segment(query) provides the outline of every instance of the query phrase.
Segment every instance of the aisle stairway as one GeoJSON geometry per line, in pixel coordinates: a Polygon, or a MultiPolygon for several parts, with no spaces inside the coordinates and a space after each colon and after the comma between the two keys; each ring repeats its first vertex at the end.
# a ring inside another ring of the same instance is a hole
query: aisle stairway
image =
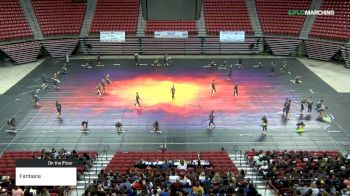
{"type": "Polygon", "coordinates": [[[106,168],[106,167],[114,156],[114,154],[103,154],[105,155],[97,156],[95,161],[91,169],[84,173],[79,181],[77,181],[77,185],[76,190],[75,190],[69,195],[77,195],[81,196],[85,191],[85,188],[96,179],[100,170],[106,168]]]}
{"type": "Polygon", "coordinates": [[[266,186],[266,182],[263,178],[262,176],[259,176],[254,168],[250,167],[248,161],[244,155],[245,154],[239,153],[235,154],[229,154],[229,156],[232,161],[238,169],[239,171],[243,169],[245,171],[246,175],[246,179],[248,179],[248,177],[255,186],[259,194],[260,194],[263,196],[274,196],[275,194],[267,187],[266,186]]]}
{"type": "Polygon", "coordinates": [[[80,34],[81,37],[88,37],[89,31],[91,24],[92,20],[95,10],[97,1],[95,0],[88,0],[87,3],[87,8],[86,10],[84,19],[80,34]]]}

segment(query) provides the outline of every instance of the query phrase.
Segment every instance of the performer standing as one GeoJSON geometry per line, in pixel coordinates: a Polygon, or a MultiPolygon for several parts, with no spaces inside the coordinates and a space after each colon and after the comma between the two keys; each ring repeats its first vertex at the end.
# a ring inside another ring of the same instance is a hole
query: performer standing
{"type": "Polygon", "coordinates": [[[239,69],[243,68],[243,59],[240,57],[238,60],[238,67],[239,69]]]}
{"type": "Polygon", "coordinates": [[[99,66],[101,63],[101,57],[99,51],[97,54],[97,62],[99,66]]]}
{"type": "Polygon", "coordinates": [[[175,90],[174,83],[171,89],[172,99],[172,101],[175,101],[175,90]]]}
{"type": "Polygon", "coordinates": [[[101,86],[101,85],[98,81],[96,85],[97,93],[97,97],[102,97],[101,86]]]}
{"type": "Polygon", "coordinates": [[[62,109],[61,102],[60,104],[58,100],[56,100],[56,106],[57,114],[57,118],[59,118],[60,120],[61,116],[61,107],[62,109]]]}
{"type": "Polygon", "coordinates": [[[214,111],[212,111],[209,116],[209,121],[208,128],[212,125],[210,124],[214,125],[214,129],[215,128],[214,117],[214,111]]]}
{"type": "Polygon", "coordinates": [[[267,132],[268,121],[266,117],[267,116],[263,116],[261,120],[262,121],[262,125],[261,125],[263,129],[263,134],[265,134],[266,136],[267,132]]]}
{"type": "Polygon", "coordinates": [[[290,114],[291,104],[291,100],[289,100],[287,105],[286,106],[286,111],[285,109],[286,113],[286,119],[289,120],[290,114]]]}
{"type": "Polygon", "coordinates": [[[216,85],[214,79],[211,84],[211,96],[215,96],[214,95],[216,92],[216,85]]]}
{"type": "Polygon", "coordinates": [[[48,86],[47,78],[46,77],[45,72],[41,77],[42,82],[43,82],[41,86],[44,91],[48,86]]]}
{"type": "Polygon", "coordinates": [[[230,80],[232,75],[232,64],[230,64],[229,69],[229,71],[227,73],[227,80],[230,80]]]}
{"type": "Polygon", "coordinates": [[[33,106],[36,108],[40,106],[39,101],[40,99],[37,94],[38,91],[34,92],[33,91],[32,96],[33,106]]]}
{"type": "Polygon", "coordinates": [[[271,67],[270,76],[274,76],[275,70],[275,64],[272,60],[271,65],[271,67]]]}
{"type": "Polygon", "coordinates": [[[285,116],[286,112],[286,107],[288,104],[289,100],[287,97],[286,99],[283,106],[283,115],[281,116],[285,117],[286,115],[285,116]]]}
{"type": "Polygon", "coordinates": [[[165,66],[163,67],[168,66],[170,65],[169,60],[168,54],[165,54],[163,58],[163,62],[164,64],[163,65],[165,66]]]}
{"type": "Polygon", "coordinates": [[[140,65],[140,61],[138,53],[135,53],[134,56],[134,58],[136,66],[139,66],[140,65]]]}
{"type": "Polygon", "coordinates": [[[234,94],[233,92],[234,96],[238,96],[238,83],[236,82],[234,86],[234,94]]]}
{"type": "Polygon", "coordinates": [[[53,74],[53,78],[50,78],[53,80],[54,86],[55,89],[59,89],[58,84],[59,83],[61,82],[58,80],[58,75],[60,72],[61,71],[58,72],[53,74]]]}
{"type": "Polygon", "coordinates": [[[112,82],[110,79],[110,78],[109,74],[106,74],[105,79],[106,82],[108,86],[109,87],[112,82]]]}
{"type": "Polygon", "coordinates": [[[66,64],[69,64],[69,54],[67,52],[65,56],[66,60],[66,64]]]}
{"type": "Polygon", "coordinates": [[[159,132],[159,122],[157,121],[156,120],[153,124],[153,128],[154,132],[159,132]]]}
{"type": "Polygon", "coordinates": [[[102,93],[106,92],[105,91],[106,84],[106,80],[104,78],[102,79],[101,79],[102,93]]]}
{"type": "Polygon", "coordinates": [[[304,115],[303,114],[305,108],[305,104],[306,106],[307,100],[305,96],[304,96],[301,101],[301,104],[300,115],[304,115]]]}
{"type": "Polygon", "coordinates": [[[136,92],[136,99],[135,97],[136,101],[135,99],[136,103],[135,101],[135,106],[139,106],[141,109],[140,101],[141,99],[138,92],[136,92]]]}
{"type": "Polygon", "coordinates": [[[308,115],[311,115],[313,103],[312,97],[311,99],[311,96],[307,102],[307,111],[308,115]]]}

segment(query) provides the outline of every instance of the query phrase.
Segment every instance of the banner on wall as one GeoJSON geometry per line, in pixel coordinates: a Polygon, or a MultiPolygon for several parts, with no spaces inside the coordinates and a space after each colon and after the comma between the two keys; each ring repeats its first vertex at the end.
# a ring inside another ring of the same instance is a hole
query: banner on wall
{"type": "Polygon", "coordinates": [[[220,42],[228,43],[243,42],[245,41],[245,32],[243,31],[220,31],[220,42]]]}
{"type": "Polygon", "coordinates": [[[100,32],[100,42],[125,42],[125,32],[121,31],[115,31],[111,32],[103,31],[105,32],[100,32]]]}
{"type": "Polygon", "coordinates": [[[154,37],[157,38],[162,38],[179,39],[184,39],[188,38],[188,31],[155,31],[154,33],[154,37]]]}

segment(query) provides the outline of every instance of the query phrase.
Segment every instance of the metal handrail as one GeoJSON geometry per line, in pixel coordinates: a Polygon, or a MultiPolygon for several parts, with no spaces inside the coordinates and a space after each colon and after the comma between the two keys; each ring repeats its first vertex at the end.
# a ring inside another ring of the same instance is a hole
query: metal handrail
{"type": "Polygon", "coordinates": [[[273,185],[271,181],[272,180],[266,180],[265,193],[266,196],[266,191],[268,186],[271,186],[274,191],[276,196],[280,195],[279,194],[279,190],[274,186],[273,185]]]}

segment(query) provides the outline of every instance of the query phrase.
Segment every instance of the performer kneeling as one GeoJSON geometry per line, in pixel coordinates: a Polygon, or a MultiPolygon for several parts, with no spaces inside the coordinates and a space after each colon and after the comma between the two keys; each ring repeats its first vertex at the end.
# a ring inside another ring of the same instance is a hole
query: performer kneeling
{"type": "Polygon", "coordinates": [[[303,133],[304,132],[305,124],[304,125],[303,121],[299,122],[295,125],[297,125],[296,132],[299,133],[303,133]]]}
{"type": "Polygon", "coordinates": [[[118,122],[115,124],[116,131],[118,132],[122,132],[123,131],[122,127],[122,123],[118,122]]]}
{"type": "Polygon", "coordinates": [[[13,117],[7,121],[7,123],[9,126],[11,130],[15,130],[16,128],[16,123],[14,117],[13,117]]]}
{"type": "Polygon", "coordinates": [[[300,75],[296,76],[293,82],[299,84],[303,83],[300,76],[298,76],[300,75]]]}
{"type": "Polygon", "coordinates": [[[82,121],[80,130],[83,131],[88,131],[88,121],[82,121]]]}
{"type": "Polygon", "coordinates": [[[154,132],[159,132],[159,122],[157,121],[156,120],[153,124],[153,128],[154,132]]]}

